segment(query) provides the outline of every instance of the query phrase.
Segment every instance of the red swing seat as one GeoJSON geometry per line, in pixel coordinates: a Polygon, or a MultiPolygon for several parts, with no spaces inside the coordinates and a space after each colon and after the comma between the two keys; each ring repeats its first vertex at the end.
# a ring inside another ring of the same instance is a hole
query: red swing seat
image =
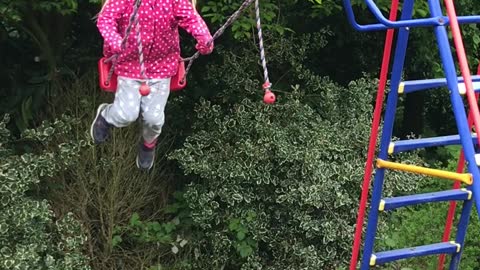
{"type": "MultiPolygon", "coordinates": [[[[116,92],[117,88],[117,76],[114,72],[108,81],[108,75],[110,71],[112,66],[112,62],[105,62],[109,58],[103,57],[98,61],[99,83],[100,87],[103,91],[108,92],[116,92]]],[[[180,60],[178,67],[177,72],[171,79],[170,87],[170,91],[179,91],[186,87],[186,78],[182,81],[184,77],[185,73],[185,62],[180,60]]]]}

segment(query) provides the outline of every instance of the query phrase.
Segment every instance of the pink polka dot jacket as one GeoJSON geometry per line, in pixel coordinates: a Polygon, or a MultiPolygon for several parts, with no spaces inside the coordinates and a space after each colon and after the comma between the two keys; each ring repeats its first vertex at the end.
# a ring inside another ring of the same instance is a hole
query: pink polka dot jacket
{"type": "MultiPolygon", "coordinates": [[[[176,74],[180,57],[180,52],[178,26],[184,29],[196,39],[197,43],[196,48],[203,54],[209,54],[213,48],[213,44],[207,47],[207,42],[211,41],[212,37],[207,26],[202,18],[194,9],[189,0],[142,0],[138,13],[147,79],[159,79],[172,77],[176,74]]],[[[104,40],[104,56],[109,57],[115,54],[119,53],[118,63],[115,67],[115,73],[120,76],[137,79],[143,79],[140,74],[138,47],[136,40],[136,31],[133,26],[123,51],[121,47],[122,40],[134,7],[135,0],[108,0],[104,6],[98,17],[97,26],[104,40]]]]}

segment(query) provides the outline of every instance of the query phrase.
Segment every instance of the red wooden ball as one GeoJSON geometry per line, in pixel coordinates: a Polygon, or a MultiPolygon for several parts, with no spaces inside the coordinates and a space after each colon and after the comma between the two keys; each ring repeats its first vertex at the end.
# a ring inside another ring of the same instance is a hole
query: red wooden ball
{"type": "Polygon", "coordinates": [[[140,87],[139,91],[142,96],[146,96],[150,94],[150,88],[146,83],[142,83],[142,85],[140,87]]]}

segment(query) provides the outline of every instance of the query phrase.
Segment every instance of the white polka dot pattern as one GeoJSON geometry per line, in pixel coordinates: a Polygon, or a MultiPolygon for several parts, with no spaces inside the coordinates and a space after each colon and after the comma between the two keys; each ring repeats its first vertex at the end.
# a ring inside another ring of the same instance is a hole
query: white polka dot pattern
{"type": "MultiPolygon", "coordinates": [[[[196,39],[198,44],[205,46],[212,38],[207,25],[188,0],[142,0],[138,15],[140,25],[146,73],[147,78],[154,79],[171,78],[177,71],[180,52],[178,26],[184,29],[196,39]]],[[[104,56],[109,57],[117,53],[121,53],[114,71],[117,75],[130,78],[141,79],[138,51],[138,45],[135,39],[135,28],[128,38],[124,51],[121,50],[121,42],[129,21],[133,8],[135,0],[108,0],[98,18],[97,26],[104,40],[104,56]]]]}

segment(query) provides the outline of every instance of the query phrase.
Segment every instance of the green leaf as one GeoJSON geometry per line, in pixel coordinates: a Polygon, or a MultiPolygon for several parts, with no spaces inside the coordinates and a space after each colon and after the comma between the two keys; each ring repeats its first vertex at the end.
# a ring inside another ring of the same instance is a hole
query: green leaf
{"type": "Polygon", "coordinates": [[[112,239],[112,247],[116,247],[118,245],[122,242],[122,237],[118,235],[115,235],[112,239]]]}
{"type": "Polygon", "coordinates": [[[240,219],[232,219],[229,224],[229,228],[231,231],[235,231],[239,228],[240,224],[240,219]]]}
{"type": "Polygon", "coordinates": [[[162,227],[159,222],[149,222],[148,225],[148,229],[154,231],[152,232],[157,232],[161,230],[162,228],[162,227]]]}
{"type": "Polygon", "coordinates": [[[252,247],[251,247],[247,245],[242,245],[239,250],[241,257],[244,258],[250,256],[253,252],[253,251],[252,247]]]}
{"type": "Polygon", "coordinates": [[[130,219],[130,226],[134,227],[137,226],[141,225],[140,217],[138,213],[133,213],[130,219]]]}
{"type": "Polygon", "coordinates": [[[396,241],[391,238],[387,238],[385,241],[385,244],[390,247],[395,247],[397,243],[396,242],[396,241]]]}
{"type": "Polygon", "coordinates": [[[257,246],[257,242],[253,239],[249,237],[249,238],[246,239],[246,243],[250,246],[254,247],[257,246]]]}
{"type": "Polygon", "coordinates": [[[240,194],[236,193],[235,192],[232,196],[233,199],[237,201],[241,201],[243,200],[243,196],[240,194]]]}
{"type": "Polygon", "coordinates": [[[480,35],[475,34],[474,36],[473,34],[473,40],[475,44],[480,44],[480,35]]]}
{"type": "Polygon", "coordinates": [[[245,239],[246,234],[244,234],[246,233],[242,231],[238,231],[236,235],[237,239],[241,241],[241,240],[245,239]]]}
{"type": "Polygon", "coordinates": [[[174,223],[171,222],[163,224],[163,227],[166,233],[169,234],[176,228],[176,225],[174,223]]]}
{"type": "Polygon", "coordinates": [[[162,235],[162,236],[158,238],[158,241],[161,243],[165,244],[169,244],[173,242],[171,235],[162,235]]]}
{"type": "Polygon", "coordinates": [[[246,221],[248,222],[252,222],[256,217],[256,213],[252,211],[249,211],[247,214],[246,221]]]}
{"type": "Polygon", "coordinates": [[[149,270],[161,270],[165,269],[161,266],[163,265],[157,264],[159,265],[152,266],[147,269],[149,270]]]}

